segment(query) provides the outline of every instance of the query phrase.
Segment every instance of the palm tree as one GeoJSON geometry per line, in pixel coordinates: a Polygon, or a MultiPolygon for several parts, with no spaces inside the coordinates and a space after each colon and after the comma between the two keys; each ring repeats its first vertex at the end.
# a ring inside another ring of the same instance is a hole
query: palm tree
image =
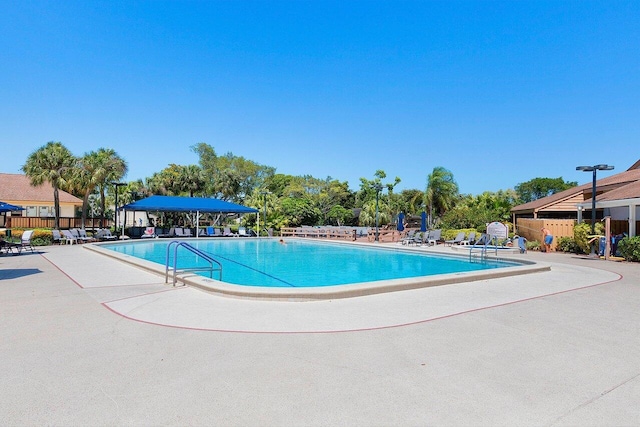
{"type": "Polygon", "coordinates": [[[425,202],[428,212],[428,224],[432,226],[435,216],[440,216],[453,206],[459,191],[457,183],[455,181],[451,172],[443,167],[435,167],[427,179],[427,186],[425,194],[425,202]]]}
{"type": "Polygon", "coordinates": [[[100,153],[96,151],[91,151],[78,160],[78,166],[75,171],[73,179],[75,185],[82,195],[83,200],[82,213],[82,223],[83,229],[87,216],[87,212],[89,204],[89,198],[103,178],[105,170],[101,161],[100,160],[100,153]]]}
{"type": "Polygon", "coordinates": [[[76,159],[70,151],[60,142],[51,141],[33,152],[28,156],[26,163],[22,167],[22,171],[30,178],[31,186],[38,186],[48,181],[52,186],[54,191],[54,228],[59,228],[60,207],[59,196],[59,188],[67,186],[67,180],[71,177],[71,172],[75,165],[76,159]]]}
{"type": "Polygon", "coordinates": [[[189,197],[194,197],[194,193],[200,193],[205,189],[206,182],[203,170],[198,165],[189,165],[187,166],[181,166],[179,170],[178,181],[178,185],[181,191],[189,193],[189,197]]]}
{"type": "Polygon", "coordinates": [[[100,195],[101,218],[103,225],[106,209],[106,190],[114,181],[118,181],[126,175],[128,168],[126,161],[118,155],[116,151],[112,149],[99,148],[95,154],[95,158],[91,161],[96,163],[92,166],[97,174],[95,181],[97,187],[100,195]]]}

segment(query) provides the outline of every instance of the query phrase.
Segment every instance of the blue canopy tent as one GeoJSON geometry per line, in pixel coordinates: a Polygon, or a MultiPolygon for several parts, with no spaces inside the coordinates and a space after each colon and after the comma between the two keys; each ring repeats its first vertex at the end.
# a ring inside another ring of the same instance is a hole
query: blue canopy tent
{"type": "Polygon", "coordinates": [[[4,213],[14,211],[25,210],[25,208],[7,203],[3,202],[0,202],[0,213],[4,213]]]}
{"type": "Polygon", "coordinates": [[[128,210],[145,211],[174,212],[195,212],[197,217],[196,224],[196,238],[199,233],[199,219],[200,213],[259,213],[258,209],[251,208],[217,199],[209,198],[182,197],[176,196],[163,196],[156,195],[130,203],[121,207],[124,211],[128,210]]]}

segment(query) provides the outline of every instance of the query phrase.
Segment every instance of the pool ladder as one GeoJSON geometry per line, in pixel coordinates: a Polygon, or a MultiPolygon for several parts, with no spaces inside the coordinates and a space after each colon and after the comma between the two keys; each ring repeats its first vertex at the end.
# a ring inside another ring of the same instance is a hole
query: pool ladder
{"type": "Polygon", "coordinates": [[[479,259],[480,262],[486,261],[488,257],[488,249],[489,251],[488,245],[494,242],[495,249],[495,253],[496,259],[498,258],[497,239],[494,237],[489,237],[484,240],[484,243],[479,244],[475,242],[469,249],[469,259],[471,263],[475,259],[479,259]],[[478,257],[477,252],[474,258],[474,249],[479,249],[480,253],[478,257]]]}
{"type": "Polygon", "coordinates": [[[170,271],[172,274],[172,282],[173,286],[176,286],[177,276],[178,273],[195,272],[208,271],[211,278],[213,278],[213,271],[219,271],[219,276],[218,280],[222,280],[222,264],[207,254],[191,245],[186,242],[176,241],[172,241],[167,245],[165,268],[165,283],[168,283],[170,271]],[[177,268],[178,257],[177,252],[180,247],[182,247],[208,262],[209,266],[195,267],[191,267],[180,269],[177,268]],[[174,250],[173,267],[170,266],[170,259],[169,257],[172,246],[174,250]],[[215,263],[217,267],[213,267],[215,263]]]}

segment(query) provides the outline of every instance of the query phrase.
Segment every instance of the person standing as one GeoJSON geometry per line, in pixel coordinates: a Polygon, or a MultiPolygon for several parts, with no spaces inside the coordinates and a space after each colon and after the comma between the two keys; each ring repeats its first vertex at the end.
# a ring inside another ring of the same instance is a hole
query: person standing
{"type": "Polygon", "coordinates": [[[551,232],[545,227],[544,226],[541,230],[543,237],[543,241],[545,249],[545,253],[546,251],[547,253],[551,251],[551,245],[553,241],[553,236],[551,232]]]}

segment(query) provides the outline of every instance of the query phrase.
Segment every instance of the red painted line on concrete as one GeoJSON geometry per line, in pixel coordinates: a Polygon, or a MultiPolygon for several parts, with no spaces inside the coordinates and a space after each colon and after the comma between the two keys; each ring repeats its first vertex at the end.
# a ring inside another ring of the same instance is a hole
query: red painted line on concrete
{"type": "Polygon", "coordinates": [[[80,288],[85,289],[83,286],[68,274],[52,261],[45,256],[44,254],[39,254],[46,260],[59,271],[80,288]]]}
{"type": "Polygon", "coordinates": [[[180,329],[198,331],[230,333],[249,334],[272,334],[279,335],[302,334],[326,334],[373,331],[380,330],[398,328],[417,325],[471,313],[520,303],[548,297],[591,288],[613,283],[622,280],[623,276],[618,273],[613,273],[618,275],[617,279],[600,283],[585,286],[551,293],[522,299],[494,305],[472,309],[441,316],[410,322],[398,324],[366,328],[349,329],[341,330],[305,331],[261,331],[239,330],[204,328],[172,325],[142,320],[130,317],[121,313],[106,305],[108,303],[101,303],[104,307],[115,314],[132,321],[150,325],[180,329]]]}

